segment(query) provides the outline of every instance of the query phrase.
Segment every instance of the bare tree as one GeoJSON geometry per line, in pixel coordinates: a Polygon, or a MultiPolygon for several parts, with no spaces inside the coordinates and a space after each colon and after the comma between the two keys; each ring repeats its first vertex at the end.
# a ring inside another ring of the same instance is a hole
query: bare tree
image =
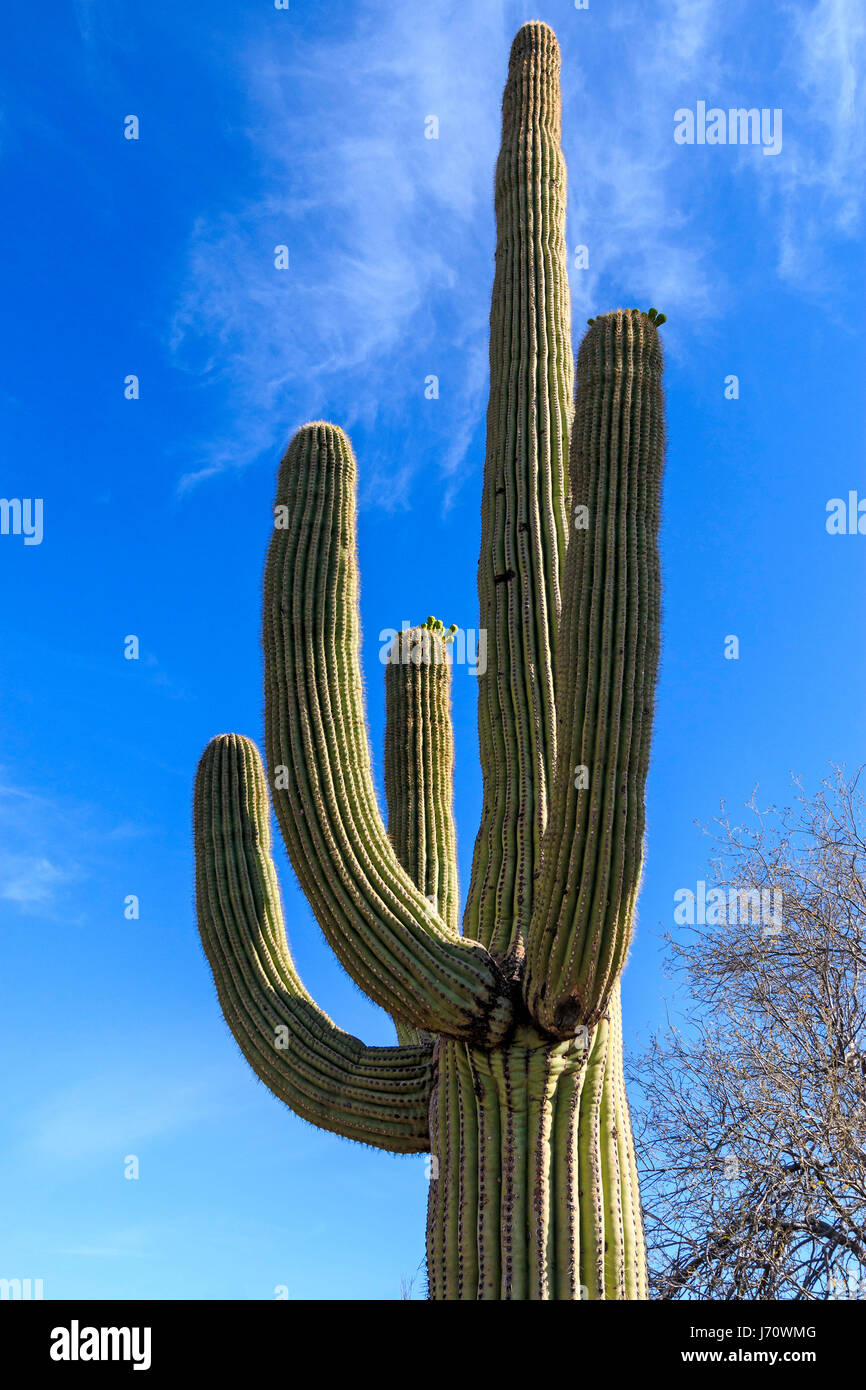
{"type": "Polygon", "coordinates": [[[417,1268],[411,1276],[400,1275],[400,1301],[411,1301],[415,1300],[415,1289],[417,1281],[426,1274],[426,1258],[422,1258],[417,1268]]]}
{"type": "Polygon", "coordinates": [[[675,931],[666,934],[670,973],[684,988],[686,1004],[631,1068],[653,1293],[657,1299],[819,1299],[866,1296],[866,1046],[864,972],[866,961],[866,809],[857,781],[836,766],[811,798],[797,781],[794,806],[760,811],[753,796],[748,825],[734,825],[724,810],[713,833],[712,888],[678,896],[675,931]]]}

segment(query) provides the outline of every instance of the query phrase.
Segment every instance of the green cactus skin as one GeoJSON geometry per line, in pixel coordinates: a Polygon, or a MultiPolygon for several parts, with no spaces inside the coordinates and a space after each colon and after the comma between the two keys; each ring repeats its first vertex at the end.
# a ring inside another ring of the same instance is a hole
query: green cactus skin
{"type": "Polygon", "coordinates": [[[298,977],[287,945],[275,869],[271,858],[268,795],[259,753],[251,741],[232,734],[212,739],[200,763],[194,793],[197,910],[201,937],[217,986],[220,1005],[241,1050],[260,1079],[298,1114],[320,1127],[400,1154],[429,1150],[428,1108],[432,1078],[431,1047],[369,1047],[337,1028],[309,997],[298,977]]]}
{"type": "Polygon", "coordinates": [[[200,931],[227,1022],[256,1073],[295,1111],[323,1128],[395,1152],[430,1152],[427,1259],[430,1298],[456,1300],[622,1300],[648,1297],[636,1163],[623,1074],[619,980],[631,937],[642,865],[644,802],[660,631],[659,504],[664,437],[660,316],[624,309],[592,318],[579,349],[575,408],[565,238],[565,168],[560,149],[559,50],[548,26],[532,21],[514,40],[503,102],[503,133],[496,180],[497,248],[490,325],[490,393],[478,587],[489,660],[479,688],[479,732],[485,798],[460,936],[452,784],[449,631],[435,618],[397,635],[386,670],[385,830],[373,787],[360,675],[354,455],[338,427],[314,421],[294,436],[281,466],[264,592],[265,738],[271,796],[295,871],[329,944],[357,984],[395,1019],[400,1046],[371,1049],[337,1029],[305,993],[290,959],[270,852],[265,774],[252,743],[224,734],[205,750],[195,787],[195,831],[200,931]],[[587,508],[588,526],[568,526],[576,507],[587,508]],[[273,1045],[279,1024],[289,1033],[288,1048],[273,1045]]]}
{"type": "Polygon", "coordinates": [[[395,636],[385,669],[386,723],[384,772],[389,836],[401,864],[451,930],[457,931],[459,899],[455,827],[453,816],[454,745],[451,718],[451,668],[448,659],[448,633],[424,626],[405,630],[395,636]]]}
{"type": "Polygon", "coordinates": [[[293,867],[331,947],[347,971],[372,1000],[417,1028],[463,1036],[491,1046],[502,1040],[513,1013],[496,964],[481,944],[463,939],[440,918],[401,865],[384,827],[373,787],[359,660],[358,580],[355,537],[355,461],[350,444],[341,430],[323,422],[305,426],[291,442],[280,470],[274,515],[288,524],[275,526],[265,570],[263,636],[265,660],[265,743],[275,809],[293,867]]]}
{"type": "Polygon", "coordinates": [[[518,1027],[506,1047],[487,1052],[442,1036],[435,1044],[436,1075],[431,1112],[431,1150],[434,1163],[428,1208],[427,1261],[430,1298],[452,1300],[630,1300],[647,1298],[645,1254],[636,1165],[623,1074],[618,986],[603,1022],[587,1035],[587,1047],[549,1039],[532,1026],[518,1027]]]}
{"type": "Polygon", "coordinates": [[[603,1015],[611,988],[624,966],[641,874],[646,779],[659,646],[661,584],[657,540],[664,445],[661,345],[650,318],[635,311],[618,311],[598,318],[584,337],[578,356],[577,411],[571,438],[571,500],[589,506],[589,528],[575,530],[568,550],[557,689],[561,754],[542,854],[542,866],[524,981],[525,999],[536,1022],[556,1036],[567,1037],[575,1021],[591,1024],[603,1015]],[[588,768],[589,788],[576,790],[574,769],[588,768]]]}
{"type": "Polygon", "coordinates": [[[479,728],[484,799],[464,920],[464,932],[484,942],[496,956],[517,960],[524,950],[556,748],[554,667],[562,567],[567,541],[567,439],[573,410],[573,365],[565,235],[566,171],[561,149],[560,54],[555,36],[544,24],[527,23],[513,42],[503,100],[502,139],[495,180],[497,231],[496,262],[490,318],[490,380],[478,582],[482,627],[488,634],[488,665],[479,687],[479,728]]]}
{"type": "MultiPolygon", "coordinates": [[[[458,924],[459,890],[453,802],[454,745],[451,718],[451,670],[447,651],[454,634],[439,621],[430,617],[424,626],[403,630],[393,640],[385,670],[386,714],[384,773],[389,836],[402,866],[451,930],[456,931],[458,924]]],[[[399,1042],[429,1041],[428,1035],[394,1016],[399,1042]]]]}

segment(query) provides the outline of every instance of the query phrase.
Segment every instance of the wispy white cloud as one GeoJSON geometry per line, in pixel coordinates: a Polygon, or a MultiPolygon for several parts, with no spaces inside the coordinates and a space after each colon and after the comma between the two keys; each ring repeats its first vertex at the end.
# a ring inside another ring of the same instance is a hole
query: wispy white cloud
{"type": "Polygon", "coordinates": [[[0,768],[0,833],[4,846],[0,853],[0,899],[13,904],[23,912],[50,916],[61,909],[67,888],[86,876],[67,834],[57,833],[64,814],[56,803],[26,788],[14,785],[4,778],[0,768]]]}
{"type": "Polygon", "coordinates": [[[99,1243],[95,1243],[92,1237],[87,1242],[48,1249],[45,1253],[49,1255],[88,1259],[119,1259],[143,1257],[152,1243],[152,1232],[143,1227],[133,1227],[104,1233],[99,1243]]]}
{"type": "Polygon", "coordinates": [[[82,42],[89,43],[93,41],[96,24],[96,18],[94,0],[72,0],[72,13],[82,42]]]}
{"type": "Polygon", "coordinates": [[[864,74],[866,70],[866,14],[861,0],[818,0],[813,4],[786,4],[782,7],[789,25],[785,57],[801,100],[801,118],[786,137],[785,160],[781,170],[781,206],[779,216],[779,274],[789,282],[823,296],[840,290],[830,282],[826,256],[835,238],[851,238],[861,229],[864,203],[863,154],[866,143],[866,110],[864,106],[864,74]]]}
{"type": "MultiPolygon", "coordinates": [[[[465,454],[485,407],[488,297],[492,271],[492,175],[498,137],[499,103],[510,36],[527,14],[512,0],[472,0],[423,8],[370,1],[357,7],[352,31],[327,43],[298,36],[288,63],[259,45],[241,55],[250,111],[248,132],[262,186],[244,205],[195,224],[171,339],[175,360],[223,393],[231,426],[221,440],[207,440],[181,482],[181,490],[275,450],[302,420],[326,414],[348,428],[396,419],[417,397],[443,343],[465,366],[451,392],[439,456],[447,506],[460,484],[465,454]],[[283,241],[290,247],[290,271],[273,269],[273,247],[283,241]],[[424,117],[439,116],[440,140],[423,139],[424,117]]],[[[721,100],[754,79],[765,92],[776,74],[799,83],[812,118],[827,127],[827,160],[796,146],[774,184],[767,173],[777,160],[733,159],[719,169],[752,183],[744,193],[765,221],[761,237],[780,246],[780,274],[792,277],[791,242],[805,215],[814,230],[828,204],[840,230],[855,220],[857,197],[847,190],[859,117],[855,95],[862,28],[851,0],[780,3],[775,22],[790,40],[750,53],[748,0],[673,0],[651,7],[631,0],[593,22],[564,5],[548,6],[564,50],[565,142],[570,181],[569,242],[590,242],[590,270],[571,272],[576,324],[612,303],[655,302],[669,315],[671,347],[729,308],[736,288],[724,283],[716,250],[724,225],[706,213],[706,166],[673,143],[673,114],[687,92],[721,100]],[[600,45],[617,60],[599,65],[600,45]]],[[[416,464],[405,445],[394,457],[360,461],[365,500],[392,508],[406,505],[416,464]]],[[[761,18],[774,34],[773,12],[761,18]]]]}
{"type": "Polygon", "coordinates": [[[3,851],[0,855],[0,899],[12,902],[26,910],[46,907],[54,902],[57,892],[64,885],[75,880],[76,874],[67,868],[61,868],[44,855],[15,854],[3,851]]]}
{"type": "Polygon", "coordinates": [[[143,1162],[142,1147],[149,1142],[199,1124],[216,1115],[227,1112],[236,1102],[236,1097],[226,1095],[224,1076],[186,1080],[145,1070],[131,1062],[129,1072],[89,1077],[41,1101],[21,1122],[23,1147],[42,1158],[72,1161],[113,1160],[120,1174],[127,1155],[136,1154],[143,1162]]]}
{"type": "Polygon", "coordinates": [[[6,770],[0,767],[0,898],[23,913],[71,925],[81,920],[71,892],[91,875],[97,856],[94,845],[123,842],[139,837],[144,831],[128,820],[113,824],[98,808],[56,792],[44,793],[14,782],[6,770]]]}
{"type": "MultiPolygon", "coordinates": [[[[437,345],[444,340],[463,357],[459,382],[449,384],[448,431],[439,454],[447,507],[460,483],[462,463],[485,409],[488,298],[492,272],[492,174],[498,140],[499,104],[510,37],[520,21],[513,4],[470,0],[426,9],[421,23],[415,7],[364,6],[354,32],[324,48],[299,40],[289,68],[259,49],[244,56],[252,114],[250,130],[267,188],[257,200],[193,228],[187,281],[175,318],[172,346],[177,359],[229,393],[239,425],[226,440],[207,442],[202,458],[182,478],[181,490],[274,449],[282,433],[338,405],[344,427],[375,422],[380,410],[393,412],[419,391],[426,371],[436,371],[437,345]],[[283,239],[290,247],[290,272],[273,270],[273,246],[283,239]],[[424,117],[439,116],[439,141],[423,139],[424,117]]],[[[567,54],[568,112],[593,139],[571,139],[573,241],[587,221],[599,227],[588,275],[574,277],[579,323],[614,266],[636,295],[647,284],[669,312],[707,313],[711,298],[705,252],[690,243],[662,175],[673,150],[668,129],[652,150],[632,136],[642,114],[634,82],[657,102],[659,83],[704,57],[716,10],[702,0],[677,0],[673,29],[658,19],[645,32],[639,56],[625,46],[626,69],[616,77],[631,100],[610,106],[582,71],[573,33],[561,33],[567,54]]],[[[365,499],[394,508],[405,504],[415,466],[410,456],[361,461],[365,499]]]]}
{"type": "MultiPolygon", "coordinates": [[[[655,45],[663,43],[666,49],[665,55],[671,63],[667,76],[689,76],[699,69],[704,77],[709,76],[707,63],[712,61],[711,40],[718,35],[722,9],[715,0],[673,0],[673,5],[657,7],[655,17],[655,45]]],[[[633,11],[629,16],[629,22],[633,25],[638,16],[633,11]]],[[[655,80],[660,75],[654,72],[650,80],[655,80]]]]}
{"type": "MultiPolygon", "coordinates": [[[[228,443],[208,446],[205,458],[182,480],[182,488],[273,448],[282,430],[316,416],[332,401],[343,407],[343,425],[375,422],[380,409],[423,387],[424,367],[434,373],[443,302],[454,311],[450,343],[467,349],[467,370],[453,389],[476,408],[486,369],[473,348],[488,313],[466,261],[490,266],[489,248],[471,244],[475,215],[489,200],[498,116],[496,89],[501,83],[502,5],[476,3],[426,11],[423,24],[405,7],[364,6],[353,33],[325,48],[299,38],[289,65],[258,48],[245,56],[252,113],[250,135],[265,170],[266,189],[258,200],[193,229],[187,284],[176,313],[172,344],[177,359],[230,391],[246,422],[228,443]],[[290,271],[274,270],[273,249],[282,242],[290,247],[290,271]],[[425,140],[424,121],[432,113],[440,118],[440,139],[425,140]],[[472,50],[472,81],[456,57],[472,50]]],[[[387,498],[400,505],[400,460],[389,460],[387,498]]],[[[452,445],[442,464],[446,472],[460,465],[452,445]]]]}
{"type": "Polygon", "coordinates": [[[597,50],[584,60],[579,42],[566,51],[566,62],[580,73],[577,85],[566,83],[564,145],[569,164],[571,242],[586,241],[580,231],[591,228],[590,268],[581,275],[571,274],[577,332],[582,332],[585,315],[616,306],[657,304],[672,320],[665,334],[673,351],[706,320],[719,317],[730,301],[718,263],[715,230],[706,218],[697,184],[699,168],[685,161],[673,138],[673,117],[686,92],[709,93],[724,86],[727,71],[725,33],[738,19],[738,0],[721,7],[713,0],[675,0],[648,7],[640,0],[627,0],[611,12],[606,42],[617,60],[602,78],[596,69],[597,50]]]}

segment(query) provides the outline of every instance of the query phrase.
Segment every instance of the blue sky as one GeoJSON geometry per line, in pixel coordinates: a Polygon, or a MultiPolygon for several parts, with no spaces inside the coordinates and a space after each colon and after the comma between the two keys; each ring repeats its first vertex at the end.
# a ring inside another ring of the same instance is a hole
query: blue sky
{"type": "MultiPolygon", "coordinates": [[[[426,1189],[422,1158],[393,1158],[315,1131],[294,1117],[253,1078],[221,1019],[193,920],[189,806],[195,763],[208,737],[225,729],[262,736],[259,592],[276,465],[289,434],[306,419],[328,417],[350,431],[359,461],[364,661],[374,753],[380,770],[383,708],[378,632],[428,615],[474,628],[489,298],[493,266],[492,176],[508,47],[523,20],[546,19],[562,42],[570,247],[588,246],[589,268],[570,270],[576,333],[589,315],[628,304],[665,310],[669,447],[663,519],[664,642],[648,806],[648,856],[638,932],[623,986],[628,1040],[634,1046],[664,1017],[658,932],[672,924],[673,892],[705,875],[708,844],[694,824],[749,798],[784,799],[793,770],[814,786],[831,761],[864,761],[864,536],[828,536],[826,503],[855,489],[864,498],[862,162],[864,21],[858,0],[592,2],[581,12],[568,0],[321,4],[215,0],[126,6],[76,0],[9,11],[2,57],[0,274],[8,327],[2,342],[3,497],[44,499],[43,543],[0,535],[4,595],[0,777],[0,1276],[44,1278],[46,1297],[234,1297],[395,1298],[422,1261],[426,1189]],[[674,111],[702,102],[783,110],[783,149],[675,144],[674,111]],[[140,920],[123,918],[126,895],[140,896],[140,920]],[[139,116],[140,140],[123,139],[126,115],[139,116]],[[126,635],[139,636],[140,660],[123,659],[126,635]],[[140,377],[140,400],[124,400],[124,378],[140,377]],[[274,269],[275,245],[289,246],[289,270],[274,269]],[[739,660],[724,660],[727,635],[740,637],[739,660]],[[124,1179],[126,1155],[139,1156],[139,1180],[124,1179]],[[439,116],[439,140],[424,140],[427,115],[439,116]],[[427,375],[440,377],[439,399],[424,399],[427,375]],[[728,375],[739,377],[739,400],[724,399],[728,375]]],[[[329,954],[281,853],[280,868],[292,948],[306,984],[335,1020],[369,1042],[393,1040],[389,1020],[360,995],[329,954]]],[[[454,670],[459,845],[465,887],[480,805],[473,676],[454,670]]]]}

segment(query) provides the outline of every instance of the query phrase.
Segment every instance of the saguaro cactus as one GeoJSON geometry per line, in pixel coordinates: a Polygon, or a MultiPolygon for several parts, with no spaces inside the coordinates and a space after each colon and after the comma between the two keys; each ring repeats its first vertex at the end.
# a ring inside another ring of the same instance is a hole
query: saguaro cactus
{"type": "Polygon", "coordinates": [[[502,145],[496,172],[497,252],[490,327],[491,373],[478,586],[489,657],[480,678],[479,721],[484,800],[461,936],[458,929],[447,633],[434,620],[397,636],[386,669],[386,832],[373,789],[359,669],[354,455],[342,431],[324,422],[305,425],[291,442],[280,469],[264,599],[267,779],[254,744],[233,734],[214,739],[201,760],[194,793],[198,909],[202,938],[228,1024],[257,1074],[299,1114],[328,1130],[395,1152],[432,1154],[427,1247],[430,1297],[451,1299],[617,1299],[646,1297],[645,1258],[635,1161],[623,1078],[619,988],[641,874],[645,787],[659,640],[660,586],[657,535],[663,448],[662,357],[655,316],[624,309],[593,318],[578,352],[575,410],[565,240],[565,169],[560,148],[559,50],[547,26],[530,22],[514,40],[503,104],[502,145]],[[289,956],[271,857],[266,781],[296,873],[330,945],[354,980],[396,1020],[398,1046],[371,1049],[339,1030],[306,995],[289,956]]]}

